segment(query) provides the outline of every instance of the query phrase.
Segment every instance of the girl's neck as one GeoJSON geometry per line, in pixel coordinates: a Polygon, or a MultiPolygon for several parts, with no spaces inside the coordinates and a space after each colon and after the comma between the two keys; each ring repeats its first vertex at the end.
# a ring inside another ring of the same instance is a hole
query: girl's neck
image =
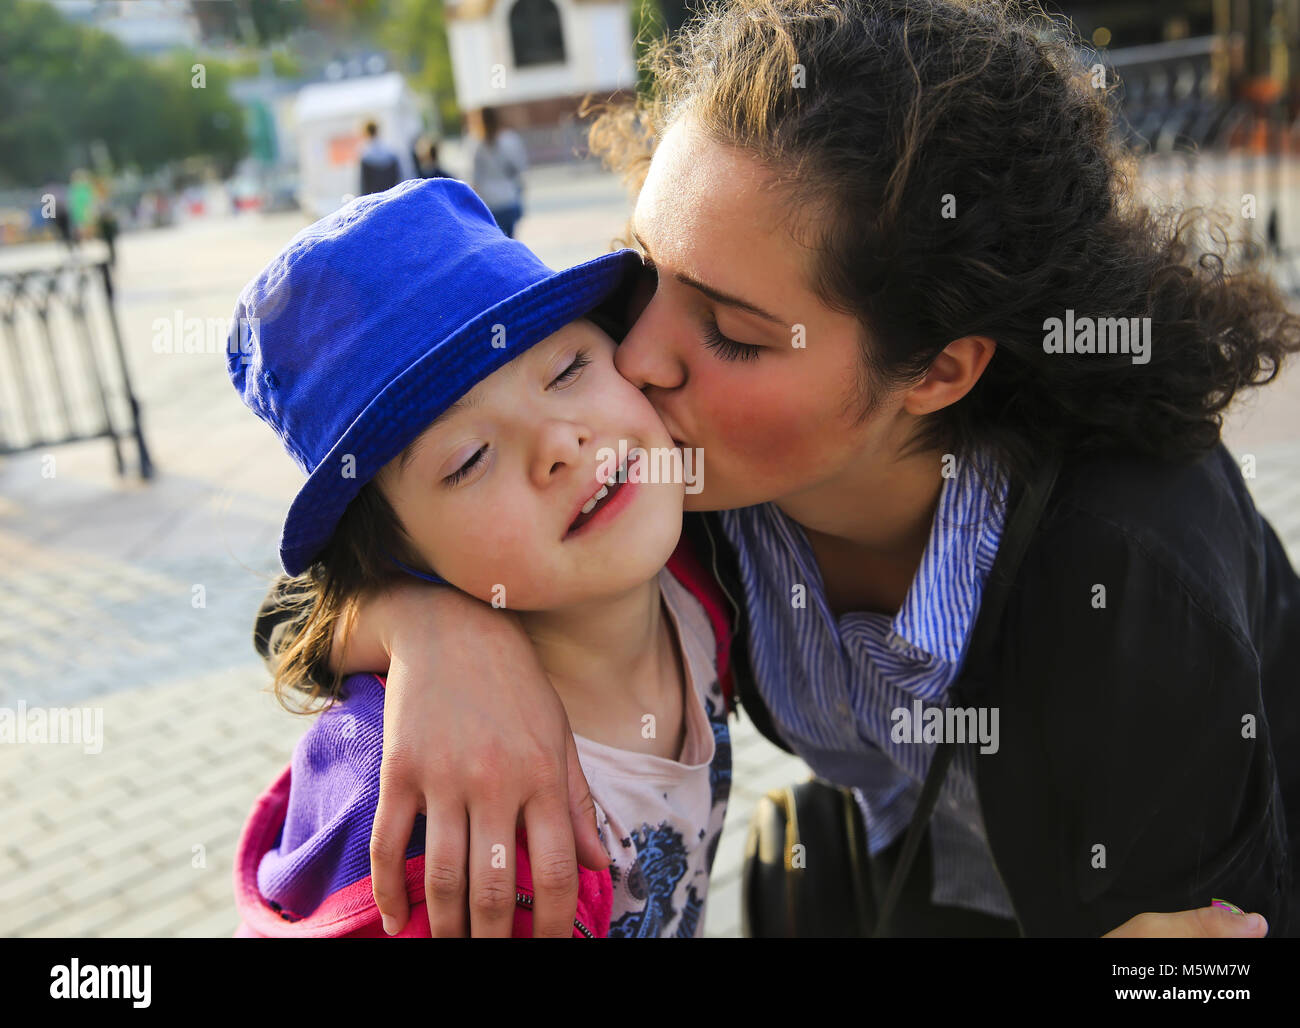
{"type": "Polygon", "coordinates": [[[660,700],[654,693],[663,684],[678,681],[671,635],[664,619],[657,576],[626,591],[560,609],[520,612],[519,617],[541,662],[573,720],[580,720],[586,711],[610,706],[611,701],[641,700],[643,709],[651,709],[660,700]]]}

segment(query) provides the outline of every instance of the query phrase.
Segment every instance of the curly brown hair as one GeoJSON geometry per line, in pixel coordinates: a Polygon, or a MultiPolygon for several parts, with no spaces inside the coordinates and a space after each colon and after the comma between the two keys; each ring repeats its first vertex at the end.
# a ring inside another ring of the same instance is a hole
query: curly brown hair
{"type": "Polygon", "coordinates": [[[1094,88],[1070,29],[1032,5],[996,0],[731,0],[708,4],[681,33],[647,47],[650,92],[629,106],[592,105],[591,148],[639,189],[658,137],[687,114],[714,141],[750,153],[787,191],[791,211],[815,211],[816,292],[829,307],[856,315],[865,330],[864,365],[873,390],[919,379],[949,342],[967,335],[988,335],[998,347],[982,378],[962,400],[923,420],[916,445],[960,452],[987,447],[1013,475],[1024,475],[1048,447],[1063,451],[1122,450],[1172,460],[1200,454],[1218,443],[1223,412],[1238,390],[1272,381],[1285,357],[1300,348],[1300,326],[1271,280],[1247,262],[1234,262],[1224,216],[1201,210],[1156,212],[1134,199],[1134,166],[1119,142],[1111,89],[1094,88]],[[1081,318],[1151,318],[1150,361],[1139,366],[1127,355],[1045,353],[1045,322],[1069,309],[1081,318]]]}

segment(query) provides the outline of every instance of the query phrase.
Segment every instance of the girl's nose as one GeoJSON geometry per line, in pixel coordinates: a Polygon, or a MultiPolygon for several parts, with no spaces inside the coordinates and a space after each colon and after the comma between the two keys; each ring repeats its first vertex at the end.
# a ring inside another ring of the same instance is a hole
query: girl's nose
{"type": "MultiPolygon", "coordinates": [[[[530,474],[538,488],[546,488],[563,470],[580,467],[594,434],[586,425],[572,421],[549,418],[538,430],[530,474]]],[[[596,464],[593,456],[591,462],[591,469],[594,476],[596,464]]]]}

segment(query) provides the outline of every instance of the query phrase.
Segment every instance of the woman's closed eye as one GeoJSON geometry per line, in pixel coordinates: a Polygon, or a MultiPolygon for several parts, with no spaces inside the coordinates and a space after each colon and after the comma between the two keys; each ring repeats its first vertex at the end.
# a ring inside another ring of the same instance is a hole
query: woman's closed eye
{"type": "Polygon", "coordinates": [[[452,486],[463,480],[469,473],[483,458],[488,448],[487,444],[484,444],[459,468],[443,480],[446,485],[452,486]]]}
{"type": "Polygon", "coordinates": [[[716,318],[710,317],[704,329],[704,345],[716,353],[720,359],[727,361],[746,361],[756,359],[762,347],[740,343],[721,334],[716,318]]]}

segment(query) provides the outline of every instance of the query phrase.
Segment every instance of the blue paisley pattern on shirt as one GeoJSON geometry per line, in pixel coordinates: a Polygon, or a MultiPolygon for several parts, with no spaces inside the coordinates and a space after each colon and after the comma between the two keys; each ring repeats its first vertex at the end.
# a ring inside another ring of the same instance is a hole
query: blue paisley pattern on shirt
{"type": "Polygon", "coordinates": [[[611,924],[610,938],[658,938],[677,913],[672,904],[674,894],[687,869],[686,849],[681,834],[665,821],[656,827],[645,824],[631,833],[637,852],[636,863],[628,874],[627,887],[634,898],[645,901],[641,909],[630,911],[611,924]]]}
{"type": "MultiPolygon", "coordinates": [[[[679,912],[672,902],[688,869],[688,853],[681,833],[668,822],[661,822],[657,827],[644,823],[623,844],[634,843],[637,854],[636,864],[627,872],[626,888],[633,898],[644,903],[639,909],[627,912],[611,924],[610,937],[637,938],[659,937],[666,934],[679,912]]],[[[706,697],[705,708],[715,743],[715,753],[709,769],[711,808],[715,811],[728,800],[732,777],[731,746],[725,711],[716,706],[712,697],[706,697]]],[[[699,929],[706,899],[692,884],[687,886],[679,920],[672,934],[678,937],[694,937],[699,929]]],[[[707,868],[711,870],[721,834],[719,829],[708,843],[707,868]]]]}
{"type": "Polygon", "coordinates": [[[713,806],[727,803],[732,777],[731,745],[725,712],[717,710],[711,696],[705,699],[706,713],[715,739],[715,755],[710,767],[710,786],[713,806]]]}

